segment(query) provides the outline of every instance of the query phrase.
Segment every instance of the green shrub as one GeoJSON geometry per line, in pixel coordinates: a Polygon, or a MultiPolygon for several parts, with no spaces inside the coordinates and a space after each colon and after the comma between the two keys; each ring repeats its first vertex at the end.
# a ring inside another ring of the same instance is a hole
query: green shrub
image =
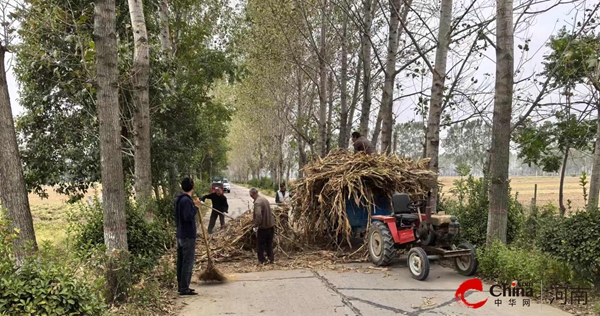
{"type": "MultiPolygon", "coordinates": [[[[461,229],[458,238],[460,242],[469,242],[478,246],[482,246],[486,244],[487,225],[489,204],[488,195],[483,184],[483,180],[470,176],[466,179],[462,180],[458,180],[455,184],[454,194],[459,194],[460,199],[456,201],[447,200],[443,201],[439,204],[438,211],[444,211],[457,217],[461,229]]],[[[511,196],[509,199],[507,232],[507,242],[511,243],[521,234],[524,222],[524,207],[511,196]]]]}
{"type": "Polygon", "coordinates": [[[536,291],[539,293],[540,287],[540,282],[544,283],[544,288],[551,286],[556,286],[573,284],[573,275],[569,265],[565,262],[553,259],[546,254],[538,250],[534,250],[520,249],[507,246],[496,240],[490,249],[483,248],[478,252],[479,268],[480,273],[487,277],[491,278],[501,284],[509,284],[515,280],[521,283],[531,283],[536,291]]]}
{"type": "Polygon", "coordinates": [[[164,297],[164,289],[170,289],[175,290],[177,285],[176,282],[176,272],[173,257],[168,255],[162,257],[157,265],[152,271],[145,275],[143,279],[130,289],[127,304],[123,304],[121,314],[126,315],[162,315],[169,306],[165,306],[164,297]]]}
{"type": "Polygon", "coordinates": [[[5,315],[104,315],[106,311],[106,306],[100,293],[103,283],[102,279],[92,278],[86,272],[81,263],[72,260],[49,244],[41,245],[40,250],[25,258],[20,269],[12,256],[12,239],[17,236],[10,230],[8,221],[0,214],[0,277],[0,314],[5,315]]]}
{"type": "MultiPolygon", "coordinates": [[[[194,179],[194,191],[197,195],[202,196],[202,195],[210,193],[212,182],[202,181],[198,179],[194,179]]],[[[173,204],[174,200],[174,199],[170,200],[173,204]]]]}
{"type": "Polygon", "coordinates": [[[548,224],[558,212],[558,208],[554,205],[549,203],[542,207],[531,210],[530,214],[525,217],[527,218],[525,221],[522,235],[521,236],[516,244],[521,248],[526,249],[532,249],[539,237],[540,229],[548,224]]]}
{"type": "MultiPolygon", "coordinates": [[[[126,209],[127,236],[128,240],[128,249],[131,255],[132,273],[137,274],[152,268],[162,254],[174,244],[174,226],[172,222],[173,215],[169,223],[168,202],[157,203],[166,209],[155,212],[158,216],[153,222],[148,223],[145,218],[145,211],[128,203],[126,209]]],[[[89,257],[93,249],[104,247],[103,213],[101,203],[95,203],[92,207],[82,204],[77,212],[69,213],[69,232],[72,236],[74,250],[84,257],[89,257]]],[[[173,214],[173,209],[171,205],[169,211],[173,214]]]]}
{"type": "Polygon", "coordinates": [[[174,229],[175,225],[174,219],[175,221],[174,208],[174,199],[166,198],[162,198],[154,202],[154,209],[155,207],[154,216],[154,220],[174,229]]]}
{"type": "Polygon", "coordinates": [[[554,258],[568,262],[579,275],[582,278],[595,285],[596,291],[600,291],[600,210],[593,210],[591,211],[581,211],[569,217],[556,217],[550,220],[540,228],[539,236],[537,239],[536,244],[540,249],[549,254],[554,258]]]}

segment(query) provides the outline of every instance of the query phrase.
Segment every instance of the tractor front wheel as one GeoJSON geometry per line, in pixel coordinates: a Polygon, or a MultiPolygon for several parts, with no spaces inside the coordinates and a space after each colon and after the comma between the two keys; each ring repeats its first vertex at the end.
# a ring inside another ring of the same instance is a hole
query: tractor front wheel
{"type": "Polygon", "coordinates": [[[376,221],[371,224],[369,231],[368,240],[369,258],[372,263],[377,266],[384,266],[389,265],[392,260],[396,257],[397,251],[395,247],[395,242],[387,225],[382,222],[376,221]]]}
{"type": "Polygon", "coordinates": [[[469,243],[462,243],[457,246],[458,249],[469,249],[472,254],[464,256],[455,258],[455,266],[459,274],[463,275],[468,276],[475,274],[478,266],[478,262],[476,256],[476,251],[474,247],[469,243]]]}
{"type": "Polygon", "coordinates": [[[413,278],[421,281],[425,280],[428,276],[430,268],[429,260],[425,250],[419,247],[415,247],[410,249],[408,256],[407,262],[408,266],[413,278]]]}

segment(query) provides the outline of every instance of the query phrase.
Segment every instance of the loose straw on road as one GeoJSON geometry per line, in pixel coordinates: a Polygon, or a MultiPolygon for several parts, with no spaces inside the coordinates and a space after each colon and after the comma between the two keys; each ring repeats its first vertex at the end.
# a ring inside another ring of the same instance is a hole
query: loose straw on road
{"type": "Polygon", "coordinates": [[[213,264],[210,252],[210,249],[207,236],[207,232],[203,224],[202,217],[202,213],[203,212],[199,211],[200,226],[202,227],[203,235],[203,239],[204,239],[207,251],[207,257],[208,261],[207,268],[200,274],[199,279],[202,281],[213,281],[222,282],[226,280],[226,278],[213,264]]]}

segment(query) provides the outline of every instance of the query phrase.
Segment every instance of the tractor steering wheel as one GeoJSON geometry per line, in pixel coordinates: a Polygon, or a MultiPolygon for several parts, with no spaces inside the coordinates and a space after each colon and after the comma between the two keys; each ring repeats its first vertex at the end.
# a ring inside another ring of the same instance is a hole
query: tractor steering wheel
{"type": "Polygon", "coordinates": [[[409,208],[418,208],[422,207],[426,205],[427,200],[417,200],[409,203],[409,208]]]}

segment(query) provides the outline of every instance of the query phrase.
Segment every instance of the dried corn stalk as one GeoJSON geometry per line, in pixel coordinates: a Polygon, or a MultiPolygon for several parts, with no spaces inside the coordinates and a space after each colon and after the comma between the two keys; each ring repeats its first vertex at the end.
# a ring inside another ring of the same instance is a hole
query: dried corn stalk
{"type": "Polygon", "coordinates": [[[317,243],[323,241],[336,244],[343,240],[350,241],[351,233],[351,228],[346,211],[346,200],[352,200],[366,210],[372,208],[375,196],[384,196],[390,198],[396,192],[407,193],[414,199],[423,197],[430,188],[436,184],[436,174],[427,168],[430,159],[413,160],[396,156],[378,155],[352,154],[344,150],[338,150],[323,158],[319,158],[311,164],[301,169],[306,176],[295,181],[292,188],[295,192],[292,203],[294,224],[298,226],[311,243],[317,243]]]}

